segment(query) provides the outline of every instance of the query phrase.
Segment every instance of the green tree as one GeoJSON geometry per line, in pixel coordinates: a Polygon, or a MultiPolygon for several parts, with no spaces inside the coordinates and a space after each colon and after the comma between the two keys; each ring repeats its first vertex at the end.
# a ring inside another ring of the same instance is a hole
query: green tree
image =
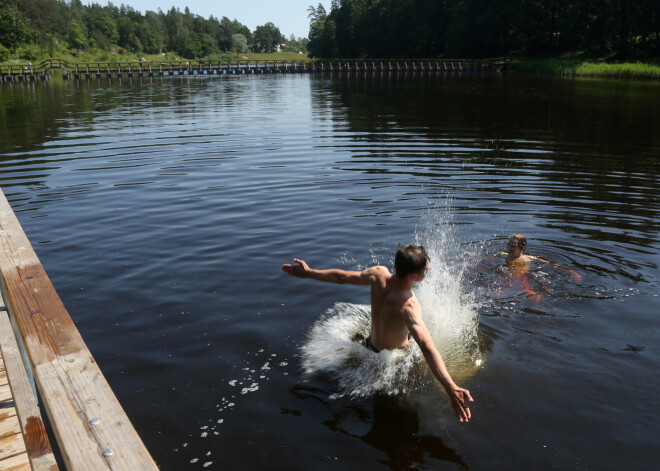
{"type": "Polygon", "coordinates": [[[189,33],[183,22],[183,15],[176,9],[173,6],[164,16],[163,21],[166,33],[167,33],[167,40],[165,44],[166,49],[170,51],[175,51],[181,55],[185,55],[189,33]]]}
{"type": "Polygon", "coordinates": [[[24,18],[28,19],[32,27],[43,37],[50,35],[53,36],[65,37],[70,19],[70,5],[60,0],[0,0],[0,8],[5,8],[4,4],[17,6],[24,18]]]}
{"type": "Polygon", "coordinates": [[[309,6],[308,11],[308,17],[310,20],[309,41],[307,48],[311,57],[331,57],[336,56],[335,52],[337,48],[335,38],[335,30],[334,23],[330,24],[330,19],[323,5],[319,2],[318,7],[309,6]]]}
{"type": "Polygon", "coordinates": [[[92,21],[92,26],[94,30],[101,32],[112,44],[117,44],[119,40],[119,33],[118,29],[117,22],[110,17],[107,11],[101,10],[98,15],[95,16],[92,21]]]}
{"type": "Polygon", "coordinates": [[[68,44],[71,49],[84,49],[87,42],[85,36],[81,27],[75,20],[71,20],[68,31],[67,40],[68,44]]]}
{"type": "Polygon", "coordinates": [[[235,34],[242,34],[246,39],[247,44],[251,44],[253,41],[253,36],[249,28],[236,20],[233,20],[232,24],[234,28],[235,34]]]}
{"type": "Polygon", "coordinates": [[[199,57],[204,57],[209,56],[218,52],[218,48],[216,42],[210,34],[206,33],[202,33],[200,36],[201,50],[201,56],[199,57]]]}
{"type": "Polygon", "coordinates": [[[0,45],[0,62],[3,62],[8,60],[11,52],[6,47],[1,44],[0,45]]]}
{"type": "Polygon", "coordinates": [[[151,38],[148,42],[149,46],[148,52],[153,53],[157,53],[163,50],[165,42],[165,34],[164,25],[162,19],[163,15],[161,10],[160,14],[152,11],[147,11],[145,14],[145,29],[147,24],[149,28],[148,34],[153,36],[151,38]]]}
{"type": "Polygon", "coordinates": [[[243,34],[237,33],[232,35],[231,44],[231,50],[238,56],[238,52],[244,53],[242,52],[247,52],[248,45],[246,37],[243,34]]]}
{"type": "Polygon", "coordinates": [[[204,51],[201,39],[199,35],[193,32],[191,32],[186,35],[185,40],[183,44],[183,49],[179,53],[185,57],[190,58],[199,58],[204,56],[204,51]]]}
{"type": "Polygon", "coordinates": [[[0,44],[15,52],[19,45],[34,41],[37,37],[36,31],[30,26],[29,22],[18,10],[14,4],[5,5],[0,8],[0,44]]]}
{"type": "Polygon", "coordinates": [[[294,40],[291,39],[286,42],[286,45],[283,51],[286,52],[291,52],[295,53],[307,51],[300,41],[293,39],[294,40]]]}
{"type": "Polygon", "coordinates": [[[257,26],[253,34],[253,41],[260,46],[262,50],[269,52],[273,51],[276,45],[280,44],[285,40],[279,29],[271,21],[261,26],[257,26]]]}

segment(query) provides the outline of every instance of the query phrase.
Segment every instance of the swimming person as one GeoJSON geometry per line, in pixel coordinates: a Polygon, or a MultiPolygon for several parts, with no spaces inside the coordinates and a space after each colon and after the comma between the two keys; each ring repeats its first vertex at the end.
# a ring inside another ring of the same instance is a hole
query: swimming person
{"type": "Polygon", "coordinates": [[[558,268],[569,272],[569,276],[573,279],[578,281],[582,279],[581,275],[571,268],[537,257],[525,254],[525,250],[527,246],[526,236],[521,233],[514,233],[509,237],[506,252],[501,252],[501,254],[506,256],[505,262],[508,266],[517,267],[528,267],[529,261],[536,260],[553,265],[558,268]]]}
{"type": "MultiPolygon", "coordinates": [[[[505,255],[505,265],[511,269],[510,276],[517,281],[518,287],[523,291],[527,293],[529,298],[533,298],[536,302],[540,302],[542,295],[533,290],[529,282],[527,275],[529,268],[529,262],[533,260],[537,260],[541,262],[551,264],[558,268],[569,272],[569,276],[574,280],[581,280],[581,275],[571,268],[534,256],[525,254],[527,243],[526,236],[521,233],[514,233],[508,239],[506,252],[501,252],[500,255],[505,255]]],[[[544,289],[548,292],[550,292],[548,288],[542,283],[544,289]]]]}
{"type": "Polygon", "coordinates": [[[412,290],[413,283],[423,281],[429,268],[429,258],[423,246],[408,245],[398,249],[395,258],[395,273],[391,274],[385,266],[373,266],[361,271],[346,271],[339,269],[327,269],[323,270],[311,269],[304,260],[293,258],[297,265],[287,264],[282,265],[282,270],[292,276],[339,284],[370,286],[371,292],[371,333],[364,341],[364,346],[375,352],[385,349],[391,350],[405,348],[409,343],[410,335],[414,338],[435,377],[443,386],[459,421],[466,422],[472,418],[468,403],[474,401],[468,390],[458,387],[453,381],[437,348],[423,320],[421,306],[412,290]]]}

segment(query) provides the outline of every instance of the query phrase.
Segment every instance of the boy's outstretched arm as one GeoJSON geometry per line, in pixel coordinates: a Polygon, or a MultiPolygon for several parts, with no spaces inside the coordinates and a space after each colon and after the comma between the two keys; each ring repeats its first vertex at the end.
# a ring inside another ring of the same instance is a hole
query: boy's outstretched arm
{"type": "Polygon", "coordinates": [[[457,386],[451,377],[440,353],[433,342],[431,335],[422,319],[421,312],[417,312],[417,308],[406,307],[404,311],[409,330],[419,347],[429,367],[436,378],[443,386],[449,398],[457,418],[461,422],[468,422],[471,418],[471,412],[469,407],[469,403],[474,401],[468,390],[457,386]]]}
{"type": "Polygon", "coordinates": [[[379,267],[371,267],[361,271],[347,271],[339,269],[329,269],[319,270],[310,268],[304,260],[294,258],[294,262],[298,265],[288,264],[283,264],[281,268],[286,273],[292,276],[303,278],[308,278],[320,281],[339,284],[366,285],[370,285],[375,278],[376,272],[379,267]]]}

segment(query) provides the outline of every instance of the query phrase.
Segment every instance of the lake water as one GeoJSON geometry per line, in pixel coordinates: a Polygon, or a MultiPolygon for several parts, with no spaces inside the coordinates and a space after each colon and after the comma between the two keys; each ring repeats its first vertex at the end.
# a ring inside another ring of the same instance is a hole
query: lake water
{"type": "Polygon", "coordinates": [[[359,75],[283,75],[3,84],[0,88],[0,183],[76,325],[157,463],[165,470],[226,469],[656,469],[660,436],[659,264],[660,260],[660,83],[562,79],[493,74],[371,73],[359,75]],[[417,288],[426,321],[455,378],[475,397],[470,424],[459,424],[415,348],[373,356],[356,342],[368,329],[368,290],[290,278],[279,267],[298,256],[317,268],[360,269],[377,263],[391,267],[397,244],[424,243],[433,258],[428,279],[417,288]],[[527,252],[560,265],[535,262],[523,280],[505,268],[500,253],[513,231],[527,234],[527,252]],[[525,282],[542,296],[527,298],[525,282]]]}

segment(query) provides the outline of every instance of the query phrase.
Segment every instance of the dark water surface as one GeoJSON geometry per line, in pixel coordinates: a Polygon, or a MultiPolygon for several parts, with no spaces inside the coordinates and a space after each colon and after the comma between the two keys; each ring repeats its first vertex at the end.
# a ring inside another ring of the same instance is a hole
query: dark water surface
{"type": "Polygon", "coordinates": [[[270,76],[69,83],[5,84],[0,87],[0,183],[54,284],[103,371],[161,469],[656,469],[660,436],[659,262],[660,246],[660,84],[487,75],[376,75],[353,76],[270,76]],[[432,251],[431,277],[419,289],[429,325],[458,382],[474,395],[473,422],[460,425],[453,417],[444,394],[413,353],[359,361],[363,351],[350,348],[360,304],[369,302],[367,290],[289,278],[279,266],[298,256],[317,267],[363,268],[377,262],[390,266],[397,243],[422,242],[432,251]],[[530,253],[577,271],[580,281],[555,264],[534,263],[522,282],[490,256],[502,251],[509,233],[525,232],[530,253]],[[539,302],[522,291],[525,282],[543,296],[539,302]],[[368,364],[386,366],[373,378],[368,364]]]}

